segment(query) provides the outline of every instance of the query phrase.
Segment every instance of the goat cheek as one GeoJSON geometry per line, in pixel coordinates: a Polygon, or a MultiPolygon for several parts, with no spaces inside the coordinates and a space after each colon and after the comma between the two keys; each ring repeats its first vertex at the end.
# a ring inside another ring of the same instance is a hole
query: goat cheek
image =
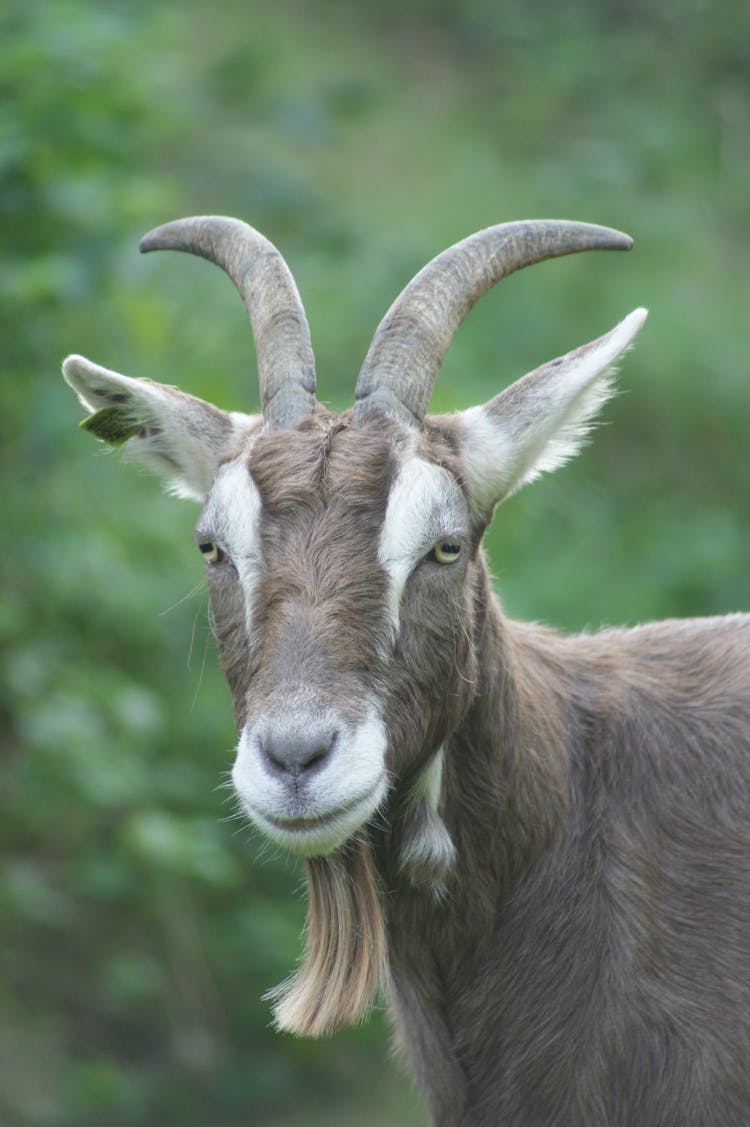
{"type": "Polygon", "coordinates": [[[237,592],[223,590],[220,586],[210,591],[212,628],[216,640],[220,661],[232,695],[236,719],[239,725],[249,680],[250,655],[245,620],[244,605],[237,592]]]}
{"type": "MultiPolygon", "coordinates": [[[[387,724],[391,737],[391,745],[397,749],[399,760],[410,761],[424,750],[432,750],[444,731],[455,724],[454,712],[463,713],[464,682],[458,672],[457,655],[451,643],[431,633],[426,639],[417,624],[406,621],[402,625],[395,662],[389,677],[386,711],[387,724]]],[[[398,770],[399,764],[393,764],[393,769],[398,770]]]]}

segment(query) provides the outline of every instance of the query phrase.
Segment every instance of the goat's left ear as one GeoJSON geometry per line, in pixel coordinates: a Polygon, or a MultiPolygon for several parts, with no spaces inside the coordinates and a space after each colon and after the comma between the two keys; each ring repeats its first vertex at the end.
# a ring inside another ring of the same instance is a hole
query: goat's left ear
{"type": "Polygon", "coordinates": [[[144,379],[128,377],[99,366],[80,356],[67,357],[63,365],[64,378],[77,394],[80,401],[92,414],[81,422],[82,428],[112,445],[128,444],[128,451],[137,461],[167,478],[170,489],[179,496],[202,501],[210,490],[222,455],[238,443],[263,421],[258,417],[225,412],[204,401],[171,387],[144,379]]]}
{"type": "Polygon", "coordinates": [[[484,405],[461,412],[458,417],[462,425],[462,454],[466,481],[473,509],[480,518],[488,519],[495,505],[544,472],[553,470],[577,453],[584,441],[596,414],[613,391],[614,365],[632,344],[647,315],[646,309],[637,309],[607,334],[527,374],[484,405]]]}

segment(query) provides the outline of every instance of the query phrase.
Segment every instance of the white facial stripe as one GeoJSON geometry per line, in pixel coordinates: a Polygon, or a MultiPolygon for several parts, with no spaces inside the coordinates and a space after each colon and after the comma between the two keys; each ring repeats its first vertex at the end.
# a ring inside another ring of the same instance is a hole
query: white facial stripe
{"type": "Polygon", "coordinates": [[[390,578],[389,598],[391,618],[394,630],[398,630],[401,598],[408,578],[417,563],[441,537],[466,535],[466,506],[458,484],[449,472],[417,455],[412,455],[403,464],[391,489],[378,547],[378,560],[390,578]]]}
{"type": "MultiPolygon", "coordinates": [[[[296,795],[283,780],[268,773],[263,764],[258,742],[258,729],[264,725],[262,720],[241,733],[232,774],[233,784],[247,814],[268,837],[302,855],[323,855],[338,847],[372,816],[384,798],[389,783],[385,763],[387,737],[383,723],[375,707],[370,705],[361,722],[352,729],[340,726],[335,746],[325,766],[304,784],[304,810],[294,808],[296,795]],[[309,828],[299,827],[300,816],[312,820],[309,828]],[[291,822],[289,828],[284,828],[284,820],[291,822]]],[[[329,732],[336,716],[328,710],[312,713],[306,707],[296,708],[291,704],[271,720],[277,739],[284,729],[290,732],[320,728],[329,732]]]]}
{"type": "Polygon", "coordinates": [[[245,452],[242,459],[225,464],[220,469],[199,522],[199,528],[203,529],[226,551],[237,570],[243,588],[249,619],[253,593],[257,584],[262,559],[260,550],[259,527],[262,505],[261,496],[248,471],[245,452]]]}
{"type": "Polygon", "coordinates": [[[213,531],[236,565],[245,558],[257,556],[258,548],[257,530],[262,504],[260,494],[249,473],[245,459],[223,465],[219,470],[200,523],[213,531]]]}

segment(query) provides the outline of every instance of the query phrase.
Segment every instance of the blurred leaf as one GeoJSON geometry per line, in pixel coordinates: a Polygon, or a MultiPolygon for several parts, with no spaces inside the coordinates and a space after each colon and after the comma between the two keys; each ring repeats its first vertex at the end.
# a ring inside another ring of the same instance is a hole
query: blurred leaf
{"type": "Polygon", "coordinates": [[[473,230],[507,219],[543,213],[615,224],[637,238],[630,256],[578,256],[509,278],[471,313],[449,353],[433,399],[436,411],[479,403],[524,371],[597,335],[639,303],[652,314],[592,445],[571,466],[514,498],[497,514],[486,544],[508,610],[570,629],[670,615],[720,612],[750,605],[748,278],[750,166],[750,7],[736,0],[535,4],[486,0],[312,0],[106,5],[89,0],[9,0],[0,11],[0,317],[3,333],[0,427],[5,545],[0,631],[1,796],[0,948],[4,965],[0,1041],[0,1122],[32,1127],[372,1124],[425,1122],[416,1099],[394,1070],[383,1080],[388,1035],[383,1018],[319,1044],[276,1036],[262,992],[293,970],[304,914],[299,863],[263,853],[238,820],[224,786],[235,740],[229,696],[215,659],[192,529],[196,513],[77,429],[82,413],[58,375],[63,355],[79,351],[128,374],[151,376],[234,409],[258,409],[253,350],[243,306],[221,273],[188,256],[138,256],[137,239],[146,229],[181,214],[234,212],[278,243],[300,283],[315,343],[322,400],[347,406],[371,334],[397,292],[430,257],[473,230]]]}

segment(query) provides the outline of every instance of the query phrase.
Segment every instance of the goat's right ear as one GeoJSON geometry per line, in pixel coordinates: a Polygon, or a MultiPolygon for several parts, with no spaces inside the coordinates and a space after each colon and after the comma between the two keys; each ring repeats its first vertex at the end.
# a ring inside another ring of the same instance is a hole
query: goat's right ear
{"type": "Polygon", "coordinates": [[[221,456],[262,424],[262,417],[225,412],[202,400],[165,385],[145,379],[128,377],[94,364],[83,357],[74,355],[67,358],[63,365],[63,375],[82,403],[92,414],[81,423],[82,428],[112,445],[128,444],[128,452],[134,459],[168,479],[169,489],[179,496],[203,501],[215,478],[221,456]]]}
{"type": "Polygon", "coordinates": [[[542,473],[555,469],[580,450],[601,406],[613,393],[614,367],[631,346],[646,317],[646,309],[637,309],[605,335],[525,375],[485,404],[460,413],[462,454],[466,484],[474,513],[482,520],[488,520],[496,504],[542,473]]]}

